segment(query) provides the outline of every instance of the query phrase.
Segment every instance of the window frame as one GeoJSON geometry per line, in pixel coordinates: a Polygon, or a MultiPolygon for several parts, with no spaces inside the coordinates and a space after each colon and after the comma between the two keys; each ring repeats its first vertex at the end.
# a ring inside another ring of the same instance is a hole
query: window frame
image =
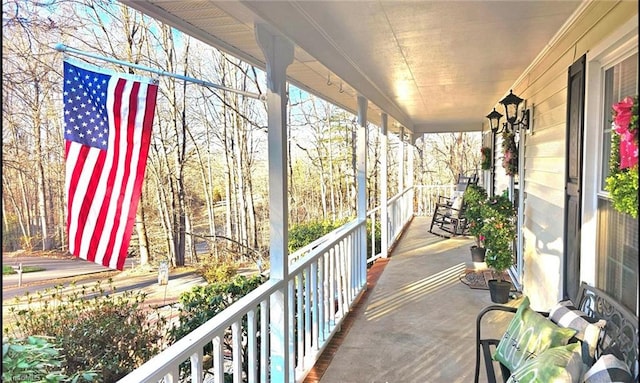
{"type": "MultiPolygon", "coordinates": [[[[606,79],[606,72],[611,69],[620,64],[634,55],[638,55],[637,39],[636,38],[635,49],[632,47],[618,55],[613,56],[601,70],[602,71],[601,108],[601,123],[604,123],[605,119],[612,116],[606,114],[606,105],[604,105],[606,87],[605,83],[606,79]]],[[[606,166],[608,166],[609,156],[605,156],[602,149],[604,144],[603,137],[606,129],[612,131],[611,126],[604,126],[598,128],[600,135],[600,142],[599,146],[600,150],[599,157],[599,170],[597,175],[598,197],[610,198],[610,193],[603,188],[605,181],[604,175],[602,170],[606,166]]]]}
{"type": "Polygon", "coordinates": [[[583,184],[581,252],[580,268],[582,280],[591,285],[597,285],[598,260],[597,253],[598,225],[597,221],[598,207],[598,198],[609,198],[609,193],[602,189],[602,174],[601,167],[604,160],[602,146],[603,146],[604,92],[605,71],[638,51],[638,26],[636,18],[632,18],[624,24],[587,53],[586,77],[585,90],[585,133],[583,139],[584,153],[593,153],[593,155],[586,155],[583,159],[583,184]]]}

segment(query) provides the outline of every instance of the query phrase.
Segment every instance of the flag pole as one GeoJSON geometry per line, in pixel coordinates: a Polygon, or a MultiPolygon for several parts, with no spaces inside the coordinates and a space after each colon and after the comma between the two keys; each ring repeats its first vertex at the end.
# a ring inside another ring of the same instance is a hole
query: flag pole
{"type": "Polygon", "coordinates": [[[105,61],[137,69],[154,73],[163,76],[171,77],[191,82],[208,87],[210,87],[224,91],[230,92],[261,100],[266,100],[266,95],[259,94],[251,92],[239,90],[202,80],[153,68],[144,66],[137,64],[115,59],[72,48],[61,43],[59,43],[54,46],[54,50],[78,55],[82,55],[96,59],[105,61]]]}

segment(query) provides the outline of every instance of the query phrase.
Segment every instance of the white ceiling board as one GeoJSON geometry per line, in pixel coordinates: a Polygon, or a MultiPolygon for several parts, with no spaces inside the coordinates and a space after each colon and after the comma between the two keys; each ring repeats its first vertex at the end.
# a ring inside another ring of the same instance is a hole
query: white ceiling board
{"type": "Polygon", "coordinates": [[[400,123],[415,133],[432,132],[480,130],[485,116],[545,47],[582,2],[568,0],[434,1],[271,1],[267,0],[237,1],[121,0],[125,3],[254,65],[264,68],[264,59],[255,41],[253,29],[255,22],[267,22],[296,44],[295,59],[287,74],[293,84],[324,98],[351,112],[357,109],[356,94],[361,94],[369,100],[369,119],[377,125],[381,109],[389,114],[391,131],[400,123]],[[333,85],[326,85],[329,75],[333,85]],[[339,92],[342,79],[344,92],[339,92]]]}

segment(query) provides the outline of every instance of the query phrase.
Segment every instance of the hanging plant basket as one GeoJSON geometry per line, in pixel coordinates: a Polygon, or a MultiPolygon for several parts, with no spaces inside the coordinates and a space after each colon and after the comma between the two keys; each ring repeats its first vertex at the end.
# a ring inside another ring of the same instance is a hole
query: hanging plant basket
{"type": "Polygon", "coordinates": [[[606,179],[605,189],[610,193],[614,209],[622,213],[629,214],[634,218],[638,218],[638,96],[632,97],[627,97],[612,106],[613,112],[613,118],[611,138],[611,154],[609,162],[609,175],[606,179]]]}
{"type": "Polygon", "coordinates": [[[511,131],[507,130],[502,133],[503,143],[502,141],[503,157],[503,161],[502,165],[507,175],[512,176],[516,175],[518,172],[518,150],[517,146],[515,142],[515,133],[511,131]]]}
{"type": "Polygon", "coordinates": [[[481,169],[484,170],[490,170],[491,168],[492,156],[492,151],[490,147],[483,147],[481,150],[481,169]]]}

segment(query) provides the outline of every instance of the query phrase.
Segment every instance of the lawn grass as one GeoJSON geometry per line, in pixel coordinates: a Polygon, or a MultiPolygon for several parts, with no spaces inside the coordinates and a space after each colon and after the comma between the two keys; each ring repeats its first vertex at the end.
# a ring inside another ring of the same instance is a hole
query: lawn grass
{"type": "MultiPolygon", "coordinates": [[[[24,273],[43,271],[45,270],[45,268],[37,266],[23,266],[22,271],[24,273]]],[[[16,268],[15,270],[13,266],[7,265],[3,265],[3,275],[15,274],[17,273],[16,268]]]]}

